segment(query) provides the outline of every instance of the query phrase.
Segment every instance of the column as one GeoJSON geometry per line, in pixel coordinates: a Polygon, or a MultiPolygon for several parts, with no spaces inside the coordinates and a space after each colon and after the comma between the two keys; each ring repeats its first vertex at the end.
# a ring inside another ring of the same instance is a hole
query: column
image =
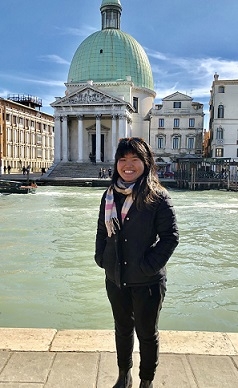
{"type": "Polygon", "coordinates": [[[67,162],[68,160],[68,129],[67,116],[63,116],[61,117],[62,121],[62,161],[67,162]]]}
{"type": "Polygon", "coordinates": [[[132,137],[132,121],[128,116],[127,120],[126,133],[126,137],[132,137]]]}
{"type": "Polygon", "coordinates": [[[79,115],[77,116],[78,122],[78,152],[77,161],[79,162],[83,162],[83,115],[79,115]]]}
{"type": "Polygon", "coordinates": [[[114,158],[117,146],[116,129],[116,123],[117,125],[116,119],[116,115],[113,115],[112,118],[112,141],[111,146],[112,144],[111,151],[111,160],[114,161],[114,158]]]}
{"type": "Polygon", "coordinates": [[[56,163],[60,162],[61,158],[61,117],[59,116],[55,116],[54,134],[54,163],[56,163]]]}
{"type": "MultiPolygon", "coordinates": [[[[42,161],[45,162],[46,150],[45,134],[45,132],[44,134],[42,130],[41,132],[42,140],[42,161]]],[[[37,156],[33,157],[36,158],[36,157],[37,156]]]]}
{"type": "Polygon", "coordinates": [[[101,115],[97,115],[96,118],[96,162],[101,162],[101,115]]]}
{"type": "Polygon", "coordinates": [[[126,116],[122,115],[120,115],[119,118],[119,139],[121,138],[125,138],[126,136],[126,116]]]}

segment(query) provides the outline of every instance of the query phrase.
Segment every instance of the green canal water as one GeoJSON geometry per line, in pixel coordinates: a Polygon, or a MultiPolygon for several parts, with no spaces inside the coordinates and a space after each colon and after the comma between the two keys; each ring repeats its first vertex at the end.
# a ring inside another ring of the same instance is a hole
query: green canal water
{"type": "MultiPolygon", "coordinates": [[[[99,203],[104,189],[99,188],[51,187],[39,187],[35,195],[16,195],[0,196],[0,270],[0,327],[34,327],[64,329],[114,329],[111,312],[104,288],[104,273],[94,262],[94,244],[99,203]]],[[[238,216],[238,194],[224,191],[211,191],[195,192],[170,190],[176,211],[180,233],[180,244],[168,264],[168,288],[161,315],[160,328],[166,330],[195,330],[237,332],[238,300],[238,271],[237,248],[238,216]]]]}

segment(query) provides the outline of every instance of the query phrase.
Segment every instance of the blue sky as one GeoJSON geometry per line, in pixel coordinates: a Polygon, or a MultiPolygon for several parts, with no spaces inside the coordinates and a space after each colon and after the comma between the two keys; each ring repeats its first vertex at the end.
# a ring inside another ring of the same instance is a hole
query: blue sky
{"type": "MultiPolygon", "coordinates": [[[[221,79],[238,79],[238,25],[237,21],[238,9],[238,0],[228,0],[121,0],[122,7],[121,30],[130,34],[143,46],[149,58],[152,68],[156,93],[156,102],[161,102],[161,99],[177,91],[187,94],[204,105],[206,128],[209,117],[208,105],[214,73],[218,73],[221,79]]],[[[8,94],[30,94],[43,99],[42,111],[53,114],[53,111],[49,104],[54,101],[56,96],[64,96],[66,82],[70,64],[76,50],[82,41],[92,33],[101,29],[101,15],[100,10],[101,0],[42,0],[38,2],[30,0],[9,0],[1,2],[0,23],[1,48],[0,63],[0,97],[6,98],[8,94]]]]}

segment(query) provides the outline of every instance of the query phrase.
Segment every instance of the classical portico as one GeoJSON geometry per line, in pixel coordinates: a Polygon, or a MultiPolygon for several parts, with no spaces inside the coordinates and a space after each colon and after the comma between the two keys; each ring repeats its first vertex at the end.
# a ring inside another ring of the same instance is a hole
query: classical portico
{"type": "Polygon", "coordinates": [[[132,120],[133,107],[122,99],[111,96],[100,91],[96,87],[86,84],[77,91],[63,98],[58,99],[52,105],[55,110],[55,162],[66,161],[88,162],[90,155],[94,157],[97,162],[108,162],[113,161],[117,145],[119,138],[126,137],[130,137],[132,134],[131,126],[132,120]]]}

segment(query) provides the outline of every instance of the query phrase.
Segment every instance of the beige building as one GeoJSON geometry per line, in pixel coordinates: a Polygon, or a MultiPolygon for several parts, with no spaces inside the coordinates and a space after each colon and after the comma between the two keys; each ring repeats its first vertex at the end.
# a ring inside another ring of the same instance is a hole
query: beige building
{"type": "Polygon", "coordinates": [[[215,74],[211,89],[210,108],[210,122],[209,126],[211,141],[211,156],[214,158],[230,158],[236,162],[238,162],[238,93],[238,80],[219,80],[219,75],[215,74]]]}
{"type": "Polygon", "coordinates": [[[12,173],[20,172],[25,165],[26,168],[29,164],[31,171],[38,172],[43,168],[48,169],[52,164],[54,156],[54,117],[36,109],[42,107],[42,101],[36,97],[25,95],[14,95],[6,99],[0,98],[0,150],[1,172],[3,173],[9,165],[12,173]]]}
{"type": "Polygon", "coordinates": [[[194,102],[192,98],[179,92],[177,92],[162,99],[162,104],[156,104],[151,110],[148,118],[149,122],[149,133],[150,143],[156,156],[158,162],[163,163],[168,166],[171,165],[173,171],[175,169],[175,165],[173,165],[176,159],[189,154],[192,155],[202,156],[203,128],[204,117],[203,104],[198,102],[194,102]]]}

